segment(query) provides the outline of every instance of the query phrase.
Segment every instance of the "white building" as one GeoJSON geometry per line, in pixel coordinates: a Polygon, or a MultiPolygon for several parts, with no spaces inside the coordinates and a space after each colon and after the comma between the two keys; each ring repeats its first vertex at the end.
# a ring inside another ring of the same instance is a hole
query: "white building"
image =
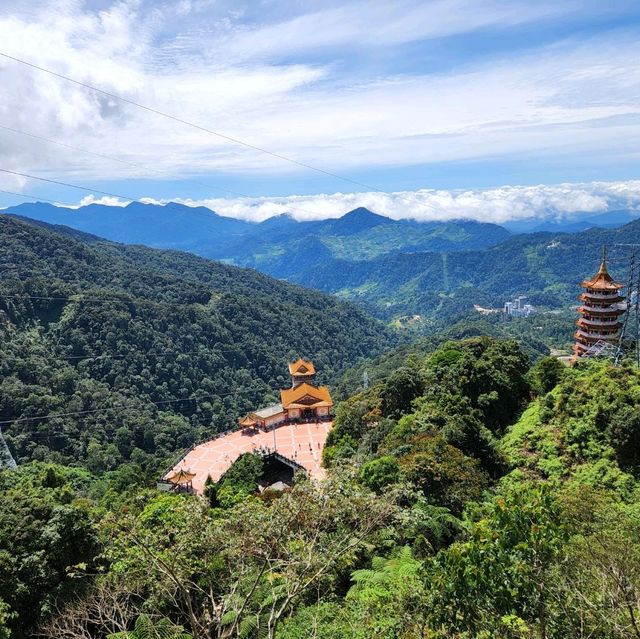
{"type": "Polygon", "coordinates": [[[520,295],[514,299],[516,300],[506,302],[504,305],[504,313],[512,317],[527,317],[536,313],[535,307],[528,303],[528,297],[524,295],[520,295]]]}

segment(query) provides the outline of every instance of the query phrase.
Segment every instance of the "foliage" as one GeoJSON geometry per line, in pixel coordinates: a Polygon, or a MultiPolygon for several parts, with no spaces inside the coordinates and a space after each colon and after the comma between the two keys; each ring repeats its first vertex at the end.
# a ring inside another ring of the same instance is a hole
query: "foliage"
{"type": "Polygon", "coordinates": [[[189,629],[194,636],[234,636],[250,626],[273,637],[281,619],[293,604],[317,587],[332,588],[339,575],[353,566],[364,547],[389,521],[395,510],[393,503],[374,496],[347,479],[334,479],[322,484],[298,482],[291,491],[271,503],[249,498],[228,509],[214,514],[199,501],[185,496],[167,495],[153,499],[139,513],[115,517],[106,522],[105,535],[112,540],[106,552],[112,567],[108,578],[112,591],[142,595],[149,606],[189,629]]]}
{"type": "Polygon", "coordinates": [[[640,613],[640,514],[637,503],[630,506],[615,502],[605,493],[592,492],[589,496],[589,506],[585,507],[583,493],[574,497],[577,503],[569,503],[569,510],[579,524],[577,531],[568,544],[557,601],[559,612],[565,620],[567,633],[573,636],[596,636],[606,638],[637,639],[640,635],[639,617],[640,613]]]}
{"type": "Polygon", "coordinates": [[[248,453],[242,455],[237,459],[220,479],[217,484],[209,483],[207,487],[207,494],[212,507],[220,506],[229,507],[241,501],[248,496],[258,492],[258,483],[264,471],[264,459],[258,454],[248,453]]]}
{"type": "Polygon", "coordinates": [[[400,477],[400,468],[397,460],[394,456],[388,455],[372,459],[361,466],[359,473],[359,478],[362,483],[378,493],[385,487],[398,481],[400,477]]]}
{"type": "Polygon", "coordinates": [[[557,482],[568,480],[595,487],[605,487],[615,491],[626,500],[632,499],[635,493],[635,474],[638,469],[638,459],[634,444],[637,433],[637,417],[640,400],[640,372],[629,367],[613,367],[610,363],[593,361],[565,372],[556,388],[550,393],[536,400],[504,437],[500,447],[511,465],[533,476],[557,482]]]}
{"type": "Polygon", "coordinates": [[[523,488],[496,498],[489,506],[489,511],[484,518],[473,524],[467,541],[457,543],[438,554],[429,568],[428,580],[430,588],[430,614],[433,625],[471,637],[488,636],[499,638],[514,636],[511,631],[514,624],[521,629],[537,627],[541,637],[547,637],[549,621],[549,607],[552,597],[553,581],[552,566],[560,554],[567,537],[566,529],[561,517],[561,510],[547,487],[523,488]]]}
{"type": "MultiPolygon", "coordinates": [[[[475,306],[501,308],[504,302],[525,293],[534,305],[551,309],[565,308],[574,301],[580,281],[594,269],[593,262],[603,246],[640,241],[640,222],[635,221],[619,228],[609,229],[592,229],[577,233],[539,233],[511,236],[493,247],[455,252],[421,252],[383,255],[376,258],[352,262],[342,259],[323,259],[322,263],[294,276],[292,280],[315,288],[361,302],[384,318],[419,317],[419,325],[428,332],[432,323],[444,319],[438,330],[472,311],[475,306]]],[[[534,328],[554,316],[536,317],[531,324],[534,328]]],[[[571,329],[565,320],[564,341],[570,340],[571,329]]],[[[622,279],[625,275],[617,272],[617,277],[622,279]]]]}
{"type": "Polygon", "coordinates": [[[50,229],[0,215],[0,421],[9,421],[2,430],[16,461],[43,460],[70,463],[80,461],[96,473],[112,471],[128,460],[145,469],[166,462],[171,455],[199,438],[231,427],[240,414],[273,399],[275,391],[286,384],[286,361],[301,355],[312,358],[325,382],[335,380],[340,371],[366,355],[381,351],[392,339],[384,327],[350,304],[248,271],[185,254],[114,244],[60,228],[50,229]],[[43,415],[57,415],[44,421],[35,418],[43,415]]]}
{"type": "MultiPolygon", "coordinates": [[[[243,455],[217,483],[208,482],[206,497],[160,493],[143,487],[153,476],[153,454],[130,444],[138,431],[133,421],[118,425],[106,447],[92,432],[82,468],[35,462],[0,474],[0,638],[9,628],[18,639],[34,632],[56,639],[157,636],[239,639],[285,638],[420,639],[640,639],[640,503],[638,455],[640,372],[596,361],[565,369],[547,357],[530,366],[527,355],[515,341],[472,335],[462,340],[421,340],[374,362],[370,385],[340,403],[325,452],[327,476],[322,482],[296,481],[290,492],[264,499],[254,495],[263,460],[253,455],[243,455]]],[[[48,329],[34,324],[32,328],[10,328],[13,363],[20,361],[18,344],[28,344],[44,359],[32,336],[48,329]]],[[[38,378],[54,399],[70,378],[44,366],[38,378]]],[[[74,446],[77,435],[63,422],[58,424],[74,446]]],[[[55,457],[56,451],[41,450],[42,457],[55,457]]],[[[199,418],[180,416],[191,425],[199,418]]]]}
{"type": "Polygon", "coordinates": [[[553,390],[562,378],[566,369],[564,365],[555,357],[547,356],[538,360],[528,373],[528,377],[532,387],[538,394],[545,394],[553,390]]]}
{"type": "Polygon", "coordinates": [[[174,625],[167,619],[160,619],[155,621],[146,614],[140,614],[136,620],[133,630],[129,631],[124,631],[108,635],[106,639],[193,639],[191,635],[183,632],[183,629],[174,625]]]}
{"type": "Polygon", "coordinates": [[[95,515],[91,503],[85,496],[90,479],[87,472],[51,465],[32,465],[18,471],[0,471],[0,589],[0,609],[5,617],[2,621],[9,629],[24,631],[32,629],[51,613],[57,601],[69,599],[81,593],[86,585],[85,572],[93,565],[100,548],[95,527],[95,515]]]}
{"type": "Polygon", "coordinates": [[[410,452],[400,458],[399,463],[402,478],[421,490],[431,503],[445,506],[455,513],[460,515],[466,503],[479,499],[488,480],[481,470],[479,461],[467,456],[457,448],[447,443],[441,435],[433,433],[423,433],[409,441],[410,452]]]}

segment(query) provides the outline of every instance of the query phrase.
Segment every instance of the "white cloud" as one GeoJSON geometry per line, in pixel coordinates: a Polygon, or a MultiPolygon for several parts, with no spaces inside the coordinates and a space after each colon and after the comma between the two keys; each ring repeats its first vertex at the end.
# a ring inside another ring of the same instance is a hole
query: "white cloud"
{"type": "MultiPolygon", "coordinates": [[[[566,42],[521,55],[473,63],[438,73],[410,72],[372,78],[343,73],[331,58],[310,61],[304,55],[319,47],[359,47],[369,51],[421,39],[436,38],[491,27],[504,28],[593,6],[593,2],[536,2],[488,0],[405,0],[397,6],[384,2],[311,2],[306,13],[293,15],[285,3],[272,3],[276,17],[265,23],[255,6],[182,0],[160,4],[131,0],[108,3],[103,11],[89,11],[80,0],[3,3],[0,13],[0,49],[121,95],[332,172],[404,166],[533,153],[542,159],[600,157],[612,150],[637,157],[640,136],[640,40],[633,34],[566,42]]],[[[0,60],[0,123],[150,168],[146,170],[62,148],[6,131],[0,131],[0,166],[67,180],[105,181],[141,177],[161,180],[193,177],[204,181],[209,173],[251,176],[301,171],[286,163],[5,60],[0,60]]],[[[25,184],[0,176],[0,187],[23,188],[25,184]]]]}
{"type": "Polygon", "coordinates": [[[512,0],[508,2],[497,0],[431,0],[427,2],[416,2],[412,0],[400,0],[393,3],[362,1],[344,2],[332,7],[322,3],[315,10],[312,3],[309,11],[272,24],[260,24],[254,27],[230,27],[227,33],[213,48],[235,58],[244,59],[262,56],[275,57],[292,53],[332,47],[365,48],[382,44],[388,46],[421,40],[441,38],[491,27],[508,27],[574,12],[580,3],[569,1],[562,3],[540,0],[535,3],[512,0]]]}
{"type": "Polygon", "coordinates": [[[571,219],[574,214],[581,213],[597,214],[622,209],[640,210],[640,179],[635,181],[526,186],[509,186],[479,190],[422,190],[409,192],[385,193],[342,193],[296,196],[278,198],[208,199],[203,200],[177,199],[173,200],[191,206],[205,206],[222,215],[253,221],[260,221],[275,215],[289,213],[297,220],[308,220],[338,217],[351,210],[361,206],[394,219],[408,218],[423,221],[443,221],[462,218],[498,223],[528,218],[558,218],[571,219]]]}
{"type": "Polygon", "coordinates": [[[120,198],[109,196],[103,196],[98,198],[93,195],[89,195],[82,198],[78,204],[70,208],[78,208],[83,206],[87,206],[91,204],[96,204],[108,206],[125,207],[130,201],[120,199],[120,198]]]}

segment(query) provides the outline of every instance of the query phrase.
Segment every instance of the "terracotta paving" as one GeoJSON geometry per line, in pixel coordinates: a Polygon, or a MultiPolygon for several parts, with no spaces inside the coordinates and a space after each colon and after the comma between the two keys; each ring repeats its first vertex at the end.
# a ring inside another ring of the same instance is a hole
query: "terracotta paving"
{"type": "Polygon", "coordinates": [[[169,471],[165,477],[180,469],[188,470],[197,475],[193,480],[193,489],[201,495],[208,475],[216,482],[240,455],[259,450],[267,452],[276,452],[296,462],[305,468],[312,478],[323,478],[325,472],[321,465],[322,453],[328,433],[332,426],[331,422],[287,424],[268,432],[239,430],[200,445],[194,448],[169,471]]]}

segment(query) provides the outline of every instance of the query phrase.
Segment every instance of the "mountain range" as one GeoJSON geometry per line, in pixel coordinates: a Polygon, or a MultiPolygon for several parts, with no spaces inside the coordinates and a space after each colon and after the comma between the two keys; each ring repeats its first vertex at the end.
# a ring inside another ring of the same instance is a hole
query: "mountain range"
{"type": "MultiPolygon", "coordinates": [[[[395,221],[360,207],[338,218],[303,222],[282,214],[257,224],[221,216],[204,207],[195,208],[173,203],[164,206],[134,202],[125,207],[111,207],[94,204],[74,210],[41,203],[25,204],[7,209],[7,213],[69,226],[127,244],[138,243],[187,251],[236,265],[250,267],[272,276],[356,301],[385,321],[417,315],[423,320],[453,320],[471,311],[475,305],[498,307],[515,295],[528,294],[534,304],[551,308],[565,307],[574,301],[579,281],[596,268],[602,246],[640,241],[640,223],[634,211],[623,210],[595,216],[575,215],[570,221],[548,220],[537,225],[547,230],[522,234],[514,221],[510,226],[515,235],[500,226],[465,220],[438,222],[395,221]],[[583,231],[582,226],[595,224],[598,225],[583,231]],[[564,231],[576,227],[576,232],[564,231]]],[[[619,277],[626,277],[624,264],[617,267],[619,277]]]]}
{"type": "Polygon", "coordinates": [[[27,203],[6,209],[5,213],[71,227],[117,242],[186,251],[238,265],[252,267],[281,278],[286,278],[301,270],[296,265],[299,260],[305,265],[320,263],[329,258],[353,260],[374,258],[386,254],[399,252],[452,251],[491,246],[508,237],[510,232],[497,225],[465,220],[445,222],[418,222],[411,220],[396,221],[360,207],[340,217],[316,221],[298,221],[286,214],[270,218],[261,223],[253,223],[219,215],[204,207],[190,207],[176,203],[162,205],[133,202],[124,207],[118,207],[93,204],[75,209],[61,207],[46,203],[27,203]]]}
{"type": "Polygon", "coordinates": [[[427,252],[416,254],[389,255],[366,261],[350,262],[334,260],[300,274],[291,280],[350,299],[365,302],[368,308],[375,308],[379,316],[389,319],[408,314],[419,314],[429,318],[447,318],[473,309],[474,304],[498,307],[515,295],[527,294],[533,304],[554,308],[575,304],[580,281],[598,271],[603,245],[610,248],[609,267],[612,275],[626,284],[629,249],[628,244],[640,243],[640,219],[610,230],[594,228],[577,233],[540,233],[516,235],[495,246],[483,250],[440,253],[427,252]]]}
{"type": "MultiPolygon", "coordinates": [[[[396,340],[388,329],[354,305],[325,294],[276,280],[255,271],[222,264],[187,253],[113,243],[76,230],[0,215],[0,422],[51,413],[81,411],[81,416],[43,422],[27,419],[5,425],[2,429],[18,463],[52,454],[59,460],[86,459],[114,440],[118,429],[129,429],[136,446],[160,458],[202,436],[232,427],[239,415],[274,398],[277,390],[286,384],[287,362],[301,356],[312,358],[324,382],[334,382],[343,370],[374,352],[381,352],[396,340]]],[[[128,444],[120,454],[128,458],[132,447],[128,444]]]]}
{"type": "Polygon", "coordinates": [[[614,228],[630,222],[640,218],[640,211],[624,209],[598,214],[587,212],[580,212],[562,217],[553,216],[544,218],[532,217],[505,222],[502,226],[513,233],[532,233],[545,231],[554,232],[577,232],[593,228],[614,228]]]}

